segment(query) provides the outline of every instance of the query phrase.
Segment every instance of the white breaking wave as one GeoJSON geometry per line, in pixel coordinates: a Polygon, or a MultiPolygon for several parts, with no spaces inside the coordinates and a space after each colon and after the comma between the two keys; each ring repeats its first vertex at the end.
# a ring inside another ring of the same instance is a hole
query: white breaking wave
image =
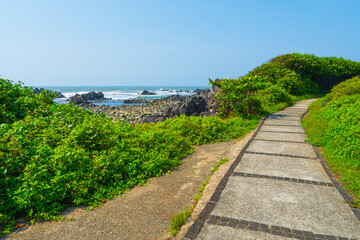
{"type": "MultiPolygon", "coordinates": [[[[161,89],[157,91],[149,91],[157,94],[155,95],[141,95],[141,91],[132,92],[116,91],[103,91],[104,97],[109,99],[118,100],[123,100],[137,98],[159,98],[177,94],[182,95],[193,95],[192,91],[183,90],[185,91],[179,91],[170,89],[164,90],[165,89],[161,89]]],[[[84,94],[89,92],[87,91],[81,91],[77,92],[64,92],[63,94],[67,99],[78,94],[84,94]]]]}

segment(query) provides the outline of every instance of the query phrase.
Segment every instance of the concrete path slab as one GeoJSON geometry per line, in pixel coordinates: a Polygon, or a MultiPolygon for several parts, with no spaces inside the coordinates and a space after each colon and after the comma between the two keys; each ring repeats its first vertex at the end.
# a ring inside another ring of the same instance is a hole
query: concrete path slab
{"type": "Polygon", "coordinates": [[[304,129],[303,128],[299,126],[300,127],[294,126],[277,126],[263,125],[261,129],[261,131],[281,132],[301,133],[304,133],[304,129]]]}
{"type": "Polygon", "coordinates": [[[264,125],[283,125],[296,126],[301,127],[301,123],[298,121],[281,120],[273,119],[269,119],[264,122],[264,125]]]}
{"type": "Polygon", "coordinates": [[[292,115],[278,114],[272,114],[270,115],[266,118],[271,119],[286,120],[293,120],[300,121],[300,116],[294,115],[296,116],[292,115]]]}
{"type": "Polygon", "coordinates": [[[360,223],[337,190],[333,187],[317,186],[308,184],[287,182],[268,179],[261,179],[232,176],[229,181],[211,215],[223,216],[228,218],[239,219],[272,225],[276,225],[299,230],[322,234],[356,238],[360,238],[360,223]]]}
{"type": "Polygon", "coordinates": [[[329,179],[319,161],[315,161],[310,159],[303,159],[287,157],[259,155],[245,154],[239,164],[235,169],[235,172],[239,172],[257,174],[270,176],[274,176],[294,178],[315,181],[323,182],[327,182],[331,183],[330,179],[329,179]]]}
{"type": "Polygon", "coordinates": [[[255,138],[256,139],[270,140],[283,141],[290,141],[301,142],[301,143],[305,142],[306,138],[306,135],[304,134],[292,133],[286,133],[268,132],[263,132],[259,131],[255,138]]]}
{"type": "Polygon", "coordinates": [[[316,155],[311,145],[300,143],[281,142],[277,142],[258,140],[254,140],[250,145],[247,151],[250,152],[261,153],[280,154],[284,154],[296,156],[301,157],[316,158],[316,155]]]}
{"type": "Polygon", "coordinates": [[[342,239],[360,239],[360,212],[351,208],[348,203],[351,199],[329,171],[324,169],[323,164],[312,146],[305,142],[306,136],[300,124],[300,117],[305,114],[308,106],[314,100],[304,100],[289,108],[268,116],[264,121],[222,180],[199,217],[189,229],[184,239],[342,239]]]}
{"type": "Polygon", "coordinates": [[[276,113],[279,114],[285,114],[294,115],[301,116],[303,111],[303,109],[286,109],[288,110],[283,110],[276,113]]]}

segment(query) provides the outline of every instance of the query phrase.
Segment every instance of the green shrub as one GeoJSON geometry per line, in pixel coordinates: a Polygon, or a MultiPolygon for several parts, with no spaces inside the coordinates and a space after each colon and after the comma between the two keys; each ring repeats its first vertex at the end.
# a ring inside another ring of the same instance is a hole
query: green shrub
{"type": "Polygon", "coordinates": [[[261,100],[264,105],[272,105],[277,104],[283,102],[290,104],[294,102],[293,101],[290,94],[278,85],[273,85],[263,90],[260,90],[257,94],[258,98],[261,100]]]}
{"type": "Polygon", "coordinates": [[[360,74],[360,63],[342,58],[332,57],[318,57],[314,55],[305,54],[293,53],[291,58],[285,62],[285,66],[293,70],[299,74],[303,77],[307,77],[312,81],[318,84],[318,85],[323,92],[328,93],[332,87],[345,80],[360,74]]]}
{"type": "Polygon", "coordinates": [[[317,94],[320,92],[325,93],[329,92],[332,87],[341,82],[352,77],[360,74],[360,63],[342,58],[330,57],[318,57],[314,55],[306,54],[292,53],[279,56],[260,66],[251,71],[247,76],[257,76],[268,79],[274,84],[277,84],[289,93],[293,95],[317,94]]]}
{"type": "Polygon", "coordinates": [[[5,123],[11,123],[24,118],[25,116],[30,114],[34,114],[40,111],[53,103],[53,98],[56,94],[50,94],[50,91],[45,91],[40,94],[32,94],[33,89],[28,87],[22,87],[20,82],[15,84],[13,81],[0,78],[0,124],[5,123]]]}
{"type": "Polygon", "coordinates": [[[245,117],[249,115],[259,114],[262,110],[260,101],[255,97],[256,92],[261,89],[263,89],[271,84],[267,80],[256,76],[252,77],[244,77],[236,79],[224,79],[219,82],[212,81],[211,78],[209,83],[220,88],[220,93],[216,95],[217,100],[219,105],[218,111],[218,115],[224,118],[231,116],[240,116],[245,117]]]}
{"type": "Polygon", "coordinates": [[[349,96],[360,93],[360,76],[357,76],[353,78],[339,84],[332,88],[331,93],[326,96],[324,100],[327,101],[337,100],[338,99],[344,96],[349,96]]]}

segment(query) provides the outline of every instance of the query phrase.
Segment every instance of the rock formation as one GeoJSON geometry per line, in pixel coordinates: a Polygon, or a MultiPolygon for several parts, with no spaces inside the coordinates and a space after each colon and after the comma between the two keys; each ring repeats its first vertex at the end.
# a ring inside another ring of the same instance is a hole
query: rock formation
{"type": "MultiPolygon", "coordinates": [[[[61,92],[48,90],[50,93],[54,93],[56,94],[55,98],[65,98],[65,97],[61,92]]],[[[43,88],[39,88],[41,89],[36,88],[33,90],[33,94],[39,94],[46,89],[43,88]]]]}

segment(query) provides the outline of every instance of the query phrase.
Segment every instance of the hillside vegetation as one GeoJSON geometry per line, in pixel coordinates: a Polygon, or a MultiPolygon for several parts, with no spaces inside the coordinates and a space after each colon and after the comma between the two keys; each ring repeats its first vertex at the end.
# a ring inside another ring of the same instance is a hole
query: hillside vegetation
{"type": "MultiPolygon", "coordinates": [[[[58,105],[53,102],[53,95],[46,90],[38,95],[32,94],[32,89],[6,79],[0,79],[0,231],[8,234],[13,228],[17,219],[37,220],[42,219],[59,219],[60,213],[67,206],[87,205],[96,206],[134,186],[144,184],[148,178],[160,176],[181,164],[181,159],[190,154],[193,146],[212,142],[227,141],[240,136],[254,129],[263,115],[279,110],[290,105],[295,101],[328,92],[331,87],[344,80],[360,73],[360,63],[339,58],[320,58],[312,55],[288,54],[274,58],[269,62],[255,69],[247,75],[238,79],[230,79],[219,82],[209,81],[222,89],[216,96],[219,105],[217,117],[190,117],[182,116],[157,123],[132,125],[122,121],[114,122],[103,114],[94,114],[72,105],[58,105]]],[[[331,101],[355,101],[354,95],[345,100],[334,93],[331,101]]]]}
{"type": "Polygon", "coordinates": [[[219,101],[219,115],[223,117],[234,116],[247,116],[250,114],[266,114],[281,109],[298,100],[321,96],[329,92],[333,86],[347,79],[360,74],[360,63],[342,58],[330,57],[318,57],[314,55],[293,53],[276,57],[264,64],[256,68],[244,76],[237,79],[229,79],[218,82],[210,80],[213,85],[218,86],[221,90],[217,97],[219,101]]]}
{"type": "Polygon", "coordinates": [[[337,173],[345,184],[345,188],[350,191],[355,198],[355,205],[360,208],[360,77],[358,76],[334,86],[330,93],[313,103],[310,107],[309,115],[304,119],[303,124],[310,141],[314,145],[321,146],[328,162],[333,172],[337,173]]]}

